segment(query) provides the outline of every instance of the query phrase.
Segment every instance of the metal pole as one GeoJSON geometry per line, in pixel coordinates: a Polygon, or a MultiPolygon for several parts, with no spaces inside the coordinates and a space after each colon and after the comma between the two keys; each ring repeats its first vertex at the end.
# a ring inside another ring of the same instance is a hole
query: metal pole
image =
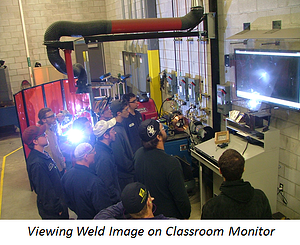
{"type": "Polygon", "coordinates": [[[72,94],[72,92],[75,93],[76,91],[75,82],[73,68],[72,64],[71,55],[72,50],[64,50],[65,58],[65,60],[67,72],[69,87],[69,89],[72,94]]]}
{"type": "Polygon", "coordinates": [[[26,54],[27,58],[27,62],[30,76],[30,80],[32,85],[35,85],[35,81],[34,81],[32,69],[31,64],[29,52],[28,42],[25,23],[23,12],[22,2],[23,1],[19,0],[19,6],[21,18],[22,27],[23,31],[25,46],[26,54]]]}
{"type": "Polygon", "coordinates": [[[220,79],[219,58],[218,27],[217,9],[218,1],[216,0],[209,0],[209,12],[215,12],[216,19],[215,20],[215,38],[210,39],[211,62],[211,66],[212,88],[212,110],[213,128],[216,132],[220,131],[221,127],[221,117],[220,113],[217,112],[217,84],[220,84],[220,79]]]}
{"type": "MultiPolygon", "coordinates": [[[[91,111],[93,109],[94,99],[92,89],[91,82],[90,68],[89,63],[89,58],[88,51],[83,51],[83,57],[85,69],[87,73],[87,81],[89,86],[90,84],[91,88],[90,86],[89,99],[90,107],[91,111]]],[[[95,122],[93,117],[92,116],[91,114],[92,125],[94,126],[96,122],[95,122]]]]}

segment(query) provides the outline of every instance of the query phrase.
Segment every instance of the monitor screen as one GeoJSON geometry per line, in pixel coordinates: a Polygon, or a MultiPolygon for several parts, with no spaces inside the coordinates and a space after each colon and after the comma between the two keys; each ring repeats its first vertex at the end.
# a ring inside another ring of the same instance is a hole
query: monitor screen
{"type": "Polygon", "coordinates": [[[290,107],[300,109],[300,60],[300,51],[264,50],[248,50],[236,49],[234,53],[235,55],[235,73],[237,97],[248,99],[253,99],[260,101],[267,102],[290,107]]]}

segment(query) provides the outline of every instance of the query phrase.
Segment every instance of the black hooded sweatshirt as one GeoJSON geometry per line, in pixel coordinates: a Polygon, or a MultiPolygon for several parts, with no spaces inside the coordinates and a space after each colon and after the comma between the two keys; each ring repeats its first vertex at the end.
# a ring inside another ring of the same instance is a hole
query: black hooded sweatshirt
{"type": "Polygon", "coordinates": [[[268,200],[264,192],[258,189],[254,189],[249,182],[242,180],[238,180],[236,181],[225,181],[221,184],[220,189],[221,193],[217,196],[207,201],[204,205],[202,209],[201,219],[271,219],[272,215],[270,205],[268,200]]]}

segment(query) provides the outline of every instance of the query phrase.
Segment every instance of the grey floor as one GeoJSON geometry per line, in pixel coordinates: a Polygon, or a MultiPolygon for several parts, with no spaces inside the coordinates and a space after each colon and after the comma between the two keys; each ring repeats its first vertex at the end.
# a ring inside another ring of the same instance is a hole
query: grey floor
{"type": "MultiPolygon", "coordinates": [[[[19,149],[22,145],[19,133],[11,131],[13,132],[0,133],[0,148],[1,174],[3,177],[1,184],[2,192],[1,219],[13,220],[16,219],[21,220],[26,219],[24,220],[40,219],[36,205],[36,194],[30,190],[30,186],[26,169],[23,148],[19,149]],[[2,165],[5,158],[5,166],[2,165]],[[11,154],[9,154],[15,150],[18,150],[11,154]],[[3,166],[4,168],[4,176],[3,173],[3,166]]],[[[192,211],[190,219],[200,219],[201,211],[200,212],[199,192],[197,191],[194,195],[190,197],[191,207],[192,205],[192,211]]],[[[70,211],[70,217],[74,219],[76,215],[70,211]]]]}

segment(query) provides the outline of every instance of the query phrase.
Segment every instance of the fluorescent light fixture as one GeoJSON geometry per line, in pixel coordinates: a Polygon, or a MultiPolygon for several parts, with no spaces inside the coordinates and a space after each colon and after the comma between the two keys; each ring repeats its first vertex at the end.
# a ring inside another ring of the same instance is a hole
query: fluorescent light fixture
{"type": "Polygon", "coordinates": [[[280,99],[268,97],[266,96],[260,95],[256,93],[252,93],[240,91],[237,91],[237,96],[243,98],[252,100],[254,97],[256,101],[257,100],[273,103],[286,106],[295,108],[300,109],[300,103],[288,101],[280,99]]]}
{"type": "Polygon", "coordinates": [[[295,52],[291,53],[287,52],[279,52],[281,51],[276,52],[272,52],[258,51],[242,50],[235,50],[235,53],[238,54],[245,54],[250,55],[248,54],[257,55],[261,55],[274,56],[278,56],[295,57],[300,57],[300,52],[295,52]]]}

